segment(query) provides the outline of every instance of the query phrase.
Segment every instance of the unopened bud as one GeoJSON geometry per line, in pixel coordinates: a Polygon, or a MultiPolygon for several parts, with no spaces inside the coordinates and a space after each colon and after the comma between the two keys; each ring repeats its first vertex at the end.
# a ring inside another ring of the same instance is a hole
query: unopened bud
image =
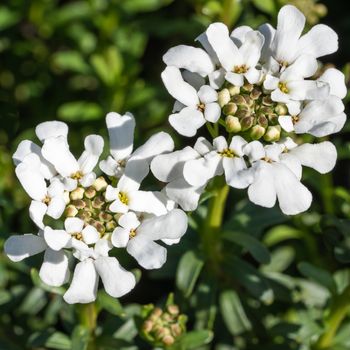
{"type": "Polygon", "coordinates": [[[242,119],[251,115],[251,113],[249,109],[245,108],[238,110],[235,115],[240,119],[242,119]]]}
{"type": "Polygon", "coordinates": [[[231,115],[228,115],[225,120],[226,126],[226,128],[227,132],[231,133],[236,133],[240,131],[241,131],[241,125],[239,120],[240,119],[231,115]]]}
{"type": "Polygon", "coordinates": [[[268,127],[264,136],[264,140],[268,142],[274,142],[279,140],[280,138],[281,131],[281,127],[276,125],[277,126],[270,126],[268,127]]]}
{"type": "Polygon", "coordinates": [[[241,121],[241,122],[242,131],[249,130],[247,129],[251,128],[254,122],[254,118],[249,116],[244,118],[241,121]]]}
{"type": "Polygon", "coordinates": [[[277,114],[278,115],[286,115],[288,112],[287,106],[283,104],[277,104],[276,108],[275,106],[275,111],[277,114]]]}
{"type": "Polygon", "coordinates": [[[246,92],[251,92],[253,90],[254,86],[251,84],[247,82],[248,83],[245,83],[242,87],[242,89],[246,92]]]}
{"type": "Polygon", "coordinates": [[[250,135],[253,140],[257,140],[261,138],[265,133],[265,128],[259,125],[254,125],[256,126],[253,126],[250,132],[250,135]]]}
{"type": "Polygon", "coordinates": [[[322,4],[319,3],[314,5],[314,10],[316,14],[320,17],[324,17],[327,13],[328,12],[327,7],[323,4],[322,4]]]}
{"type": "Polygon", "coordinates": [[[108,185],[105,179],[103,179],[105,178],[101,176],[99,177],[94,181],[93,186],[94,187],[96,191],[101,191],[107,188],[108,185]]]}
{"type": "Polygon", "coordinates": [[[223,107],[223,113],[226,115],[234,115],[236,113],[237,109],[237,105],[235,103],[231,102],[227,104],[223,107]]]}
{"type": "Polygon", "coordinates": [[[238,95],[240,92],[240,87],[231,85],[228,88],[229,92],[231,96],[238,95]]]}
{"type": "Polygon", "coordinates": [[[270,96],[264,96],[262,100],[263,105],[268,106],[272,106],[274,102],[272,100],[270,96]]]}
{"type": "Polygon", "coordinates": [[[100,212],[99,215],[99,219],[104,222],[108,222],[112,220],[113,216],[111,214],[104,212],[100,212]]]}
{"type": "Polygon", "coordinates": [[[241,95],[234,95],[231,99],[233,103],[237,104],[238,105],[246,105],[246,101],[244,97],[241,95]]]}
{"type": "Polygon", "coordinates": [[[269,124],[276,125],[278,124],[278,118],[277,114],[271,113],[269,114],[268,115],[269,124]]]}
{"type": "Polygon", "coordinates": [[[69,217],[75,217],[78,213],[78,209],[73,205],[71,204],[66,207],[66,216],[69,217]]]}
{"type": "Polygon", "coordinates": [[[110,220],[112,221],[109,221],[105,224],[106,230],[110,232],[114,230],[117,226],[117,224],[114,220],[110,220]]]}
{"type": "Polygon", "coordinates": [[[84,193],[84,189],[82,187],[78,187],[70,193],[70,199],[72,200],[76,200],[83,199],[84,193]]]}
{"type": "Polygon", "coordinates": [[[226,88],[218,92],[218,102],[221,108],[225,105],[230,102],[231,97],[228,89],[226,88]]]}
{"type": "Polygon", "coordinates": [[[179,324],[176,323],[171,325],[171,330],[172,334],[176,337],[180,335],[181,335],[182,331],[181,326],[180,328],[179,324]]]}
{"type": "Polygon", "coordinates": [[[249,96],[250,96],[251,99],[256,100],[260,97],[262,93],[261,90],[260,90],[256,88],[254,88],[251,92],[249,96]]]}
{"type": "Polygon", "coordinates": [[[105,203],[102,196],[97,196],[99,197],[95,197],[92,202],[92,207],[96,209],[100,209],[105,203]]]}
{"type": "Polygon", "coordinates": [[[171,335],[167,335],[163,337],[162,342],[167,346],[169,346],[175,343],[173,342],[175,341],[173,337],[171,335]]]}
{"type": "Polygon", "coordinates": [[[87,221],[91,218],[92,214],[90,211],[84,210],[82,211],[78,214],[78,216],[79,218],[85,221],[87,221]]]}
{"type": "Polygon", "coordinates": [[[176,315],[175,316],[179,314],[179,307],[176,305],[170,305],[167,307],[167,311],[172,315],[176,315]]]}
{"type": "Polygon", "coordinates": [[[259,110],[259,114],[271,114],[273,113],[273,109],[270,107],[266,106],[262,106],[259,110]]]}
{"type": "Polygon", "coordinates": [[[73,205],[78,209],[82,209],[85,208],[86,204],[83,200],[79,199],[75,200],[72,200],[71,203],[73,205]]]}
{"type": "Polygon", "coordinates": [[[261,127],[266,128],[267,128],[268,124],[268,120],[264,115],[260,115],[259,117],[258,115],[257,122],[261,127]]]}
{"type": "Polygon", "coordinates": [[[249,95],[245,95],[243,96],[246,102],[246,105],[250,107],[252,107],[254,103],[254,100],[252,98],[251,99],[249,95]]]}
{"type": "Polygon", "coordinates": [[[94,187],[91,186],[86,189],[84,194],[86,198],[91,199],[94,197],[95,197],[96,193],[96,191],[94,187]]]}
{"type": "Polygon", "coordinates": [[[146,320],[143,324],[143,326],[142,327],[144,332],[148,333],[152,330],[154,323],[150,320],[146,320]]]}

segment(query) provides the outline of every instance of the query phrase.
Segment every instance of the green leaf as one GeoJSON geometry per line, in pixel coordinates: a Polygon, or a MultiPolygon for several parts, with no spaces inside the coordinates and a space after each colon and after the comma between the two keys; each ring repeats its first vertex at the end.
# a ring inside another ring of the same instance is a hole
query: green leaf
{"type": "Polygon", "coordinates": [[[42,332],[37,332],[31,335],[28,341],[28,345],[32,348],[43,347],[51,349],[64,350],[72,350],[72,346],[70,338],[66,335],[60,332],[48,331],[44,331],[42,332]]]}
{"type": "Polygon", "coordinates": [[[71,350],[87,350],[89,342],[90,337],[88,328],[81,325],[79,325],[74,328],[72,336],[72,345],[71,350]]]}
{"type": "Polygon", "coordinates": [[[123,317],[125,314],[124,310],[118,299],[114,298],[107,294],[104,290],[99,290],[97,298],[97,302],[98,306],[105,310],[114,315],[123,317]]]}
{"type": "Polygon", "coordinates": [[[228,290],[221,293],[220,298],[220,309],[227,328],[231,334],[235,336],[247,331],[251,330],[252,327],[250,322],[246,315],[245,311],[237,293],[232,290],[228,290]]]}
{"type": "Polygon", "coordinates": [[[61,287],[53,287],[46,284],[40,279],[37,269],[33,268],[32,268],[30,274],[31,272],[31,278],[33,282],[34,285],[48,292],[56,294],[62,295],[66,292],[65,288],[61,287]]]}
{"type": "Polygon", "coordinates": [[[211,331],[207,330],[197,330],[199,331],[194,331],[186,333],[186,334],[181,337],[180,337],[178,341],[181,347],[181,349],[196,349],[201,346],[207,344],[211,342],[213,338],[213,334],[211,331]]]}
{"type": "Polygon", "coordinates": [[[128,12],[132,13],[143,12],[154,11],[158,9],[171,3],[174,0],[123,0],[122,5],[123,9],[128,12]]]}
{"type": "Polygon", "coordinates": [[[283,246],[274,250],[271,254],[271,260],[269,264],[261,267],[261,271],[266,272],[282,272],[287,269],[292,262],[293,262],[295,255],[295,253],[294,248],[287,246],[283,246]]]}
{"type": "Polygon", "coordinates": [[[266,234],[263,241],[267,246],[271,246],[279,243],[286,240],[293,239],[299,239],[303,238],[303,232],[298,229],[285,225],[278,225],[269,230],[266,234]]]}
{"type": "Polygon", "coordinates": [[[204,264],[203,260],[199,257],[195,251],[187,251],[182,257],[179,263],[176,275],[176,284],[180,291],[182,291],[185,297],[189,297],[192,293],[193,289],[202,269],[204,264]]]}
{"type": "Polygon", "coordinates": [[[271,15],[274,15],[276,12],[276,8],[275,1],[273,0],[253,0],[254,5],[260,10],[267,13],[271,15]]]}
{"type": "Polygon", "coordinates": [[[90,102],[82,101],[73,101],[75,102],[70,102],[62,104],[59,108],[57,112],[59,118],[65,121],[77,122],[100,119],[103,115],[102,108],[98,104],[90,102]]]}
{"type": "Polygon", "coordinates": [[[53,65],[62,70],[68,70],[79,73],[85,74],[89,72],[90,68],[83,57],[79,52],[73,51],[61,51],[63,52],[58,52],[53,55],[52,60],[53,65]]]}
{"type": "Polygon", "coordinates": [[[18,13],[14,12],[3,6],[1,6],[0,9],[0,30],[3,30],[15,24],[19,21],[20,17],[18,13]]]}
{"type": "Polygon", "coordinates": [[[254,237],[246,233],[233,232],[229,231],[224,231],[223,238],[232,242],[248,250],[255,259],[262,264],[268,264],[270,261],[270,256],[269,252],[266,247],[262,244],[254,237]]]}
{"type": "Polygon", "coordinates": [[[303,262],[298,264],[298,268],[301,273],[306,277],[311,279],[312,280],[328,289],[332,294],[336,294],[337,288],[334,280],[331,274],[327,271],[318,267],[314,266],[311,264],[307,262],[303,262]]]}

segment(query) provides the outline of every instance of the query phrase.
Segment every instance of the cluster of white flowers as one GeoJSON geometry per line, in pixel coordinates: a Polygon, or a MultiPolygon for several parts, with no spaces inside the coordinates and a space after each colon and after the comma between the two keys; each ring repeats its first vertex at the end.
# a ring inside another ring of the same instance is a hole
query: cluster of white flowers
{"type": "Polygon", "coordinates": [[[16,174],[24,189],[32,199],[29,211],[31,218],[38,228],[38,234],[13,235],[5,242],[5,251],[11,260],[18,261],[44,251],[44,260],[39,273],[41,279],[50,286],[61,286],[69,281],[73,257],[78,260],[70,285],[64,295],[65,301],[69,303],[86,303],[95,301],[100,277],[107,293],[114,297],[120,297],[134,288],[136,282],[133,274],[122,267],[115,256],[111,255],[113,247],[124,248],[143,267],[147,269],[159,268],[166,262],[167,249],[155,241],[161,241],[169,246],[178,242],[187,229],[187,215],[161,192],[145,191],[140,190],[141,181],[149,174],[150,163],[156,155],[174,150],[174,143],[170,136],[162,131],[154,135],[143,145],[133,152],[133,142],[135,123],[134,117],[130,114],[122,116],[116,113],[109,113],[106,118],[110,141],[110,156],[98,164],[105,175],[98,177],[94,171],[105,146],[102,137],[95,135],[86,136],[84,144],[85,150],[77,160],[71,152],[67,141],[68,129],[66,124],[56,121],[42,123],[36,127],[36,134],[42,146],[27,140],[21,142],[13,157],[16,167],[16,174]]]}
{"type": "Polygon", "coordinates": [[[330,171],[335,165],[337,153],[333,144],[328,141],[310,144],[301,144],[300,134],[309,134],[315,137],[323,137],[338,132],[346,122],[342,100],[347,92],[344,75],[333,67],[321,72],[316,58],[335,52],[338,47],[338,36],[329,26],[318,24],[304,35],[305,16],[292,5],[286,5],[279,11],[277,29],[266,23],[256,30],[246,26],[237,27],[230,35],[228,28],[222,23],[213,23],[197,39],[203,48],[181,45],[172,48],[162,57],[167,66],[162,73],[162,79],[168,91],[176,100],[169,122],[178,133],[187,137],[195,137],[199,128],[206,124],[213,138],[212,143],[202,137],[198,138],[194,146],[170,153],[156,156],[151,163],[152,172],[160,180],[166,182],[165,193],[185,210],[193,210],[197,207],[199,198],[209,180],[216,176],[224,175],[228,185],[238,189],[248,188],[248,196],[253,203],[266,207],[274,207],[277,198],[282,211],[286,214],[292,215],[308,210],[313,196],[301,182],[302,166],[310,167],[323,174],[330,171]]]}

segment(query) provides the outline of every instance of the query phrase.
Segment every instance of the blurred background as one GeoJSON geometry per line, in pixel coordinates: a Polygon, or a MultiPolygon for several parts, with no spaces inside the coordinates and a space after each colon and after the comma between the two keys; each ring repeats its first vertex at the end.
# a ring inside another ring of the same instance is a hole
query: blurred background
{"type": "MultiPolygon", "coordinates": [[[[307,17],[307,28],[320,22],[330,25],[339,35],[339,52],[321,59],[325,65],[332,64],[344,72],[348,82],[350,75],[350,17],[343,0],[318,1],[310,0],[94,0],[79,1],[39,0],[12,0],[0,2],[0,249],[11,234],[37,232],[28,215],[29,199],[20,186],[15,176],[11,156],[22,139],[35,139],[34,128],[40,122],[57,119],[68,123],[70,128],[69,141],[72,149],[79,156],[85,135],[96,133],[106,136],[104,117],[108,111],[133,112],[137,121],[135,145],[139,145],[156,131],[163,130],[171,133],[180,148],[185,143],[169,127],[167,119],[172,107],[172,99],[162,85],[160,74],[164,67],[162,56],[170,47],[180,44],[194,45],[194,39],[213,21],[224,21],[230,28],[244,24],[256,28],[265,21],[275,25],[278,9],[287,3],[296,5],[307,17]]],[[[191,231],[180,245],[169,250],[169,261],[162,270],[149,273],[142,272],[142,279],[135,291],[122,300],[127,316],[120,318],[120,311],[100,313],[101,334],[116,340],[98,349],[150,349],[149,345],[138,336],[133,316],[139,312],[140,305],[165,300],[169,292],[174,291],[181,310],[189,316],[188,329],[215,331],[214,340],[208,345],[212,337],[209,332],[190,348],[205,349],[262,349],[308,349],[315,336],[322,333],[322,322],[334,292],[340,295],[350,280],[350,223],[350,173],[350,126],[348,122],[342,132],[331,138],[338,148],[339,160],[332,174],[322,176],[306,170],[304,178],[316,198],[310,211],[291,219],[282,215],[278,209],[265,210],[247,203],[245,192],[232,191],[230,204],[226,214],[228,229],[244,232],[266,246],[271,254],[270,264],[254,260],[254,254],[232,242],[226,244],[240,259],[226,268],[231,282],[206,270],[205,259],[200,256],[200,239],[191,231]],[[199,255],[199,272],[190,291],[179,275],[179,265],[187,266],[185,253],[196,251],[199,255]],[[226,302],[233,306],[232,295],[225,292],[232,281],[242,303],[236,318],[225,315],[226,302]],[[257,287],[240,278],[245,271],[257,275],[261,282],[257,287]],[[208,321],[213,312],[216,316],[208,321]]],[[[40,266],[41,257],[35,257],[19,264],[12,264],[1,251],[0,256],[0,350],[47,349],[70,349],[72,333],[76,320],[73,307],[64,304],[59,293],[48,291],[38,282],[36,269],[40,266]]],[[[350,341],[343,333],[338,349],[350,349],[350,341]]],[[[192,217],[192,227],[196,226],[196,216],[205,215],[205,208],[192,217]]],[[[122,256],[126,266],[136,267],[135,263],[122,256]]],[[[350,331],[350,323],[344,322],[344,329],[350,331]]],[[[151,187],[157,184],[150,182],[145,185],[151,187]]]]}

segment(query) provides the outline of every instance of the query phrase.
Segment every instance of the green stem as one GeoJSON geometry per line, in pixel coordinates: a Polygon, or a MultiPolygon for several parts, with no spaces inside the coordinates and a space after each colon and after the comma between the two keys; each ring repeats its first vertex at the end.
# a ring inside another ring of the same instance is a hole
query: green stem
{"type": "Polygon", "coordinates": [[[350,286],[348,286],[335,300],[325,321],[325,331],[314,346],[312,350],[319,350],[324,349],[331,348],[333,340],[336,334],[344,319],[347,315],[350,310],[350,286]]]}
{"type": "Polygon", "coordinates": [[[229,192],[229,188],[225,181],[224,177],[217,177],[214,181],[214,196],[210,199],[207,216],[203,224],[202,231],[202,238],[203,248],[207,256],[213,265],[213,269],[216,266],[220,257],[220,232],[222,224],[227,197],[229,192]]]}
{"type": "Polygon", "coordinates": [[[87,350],[94,350],[96,349],[95,342],[95,332],[97,324],[97,319],[98,313],[97,308],[95,303],[89,303],[87,304],[82,304],[78,305],[78,314],[80,322],[80,324],[87,328],[89,331],[89,342],[87,350]]]}

